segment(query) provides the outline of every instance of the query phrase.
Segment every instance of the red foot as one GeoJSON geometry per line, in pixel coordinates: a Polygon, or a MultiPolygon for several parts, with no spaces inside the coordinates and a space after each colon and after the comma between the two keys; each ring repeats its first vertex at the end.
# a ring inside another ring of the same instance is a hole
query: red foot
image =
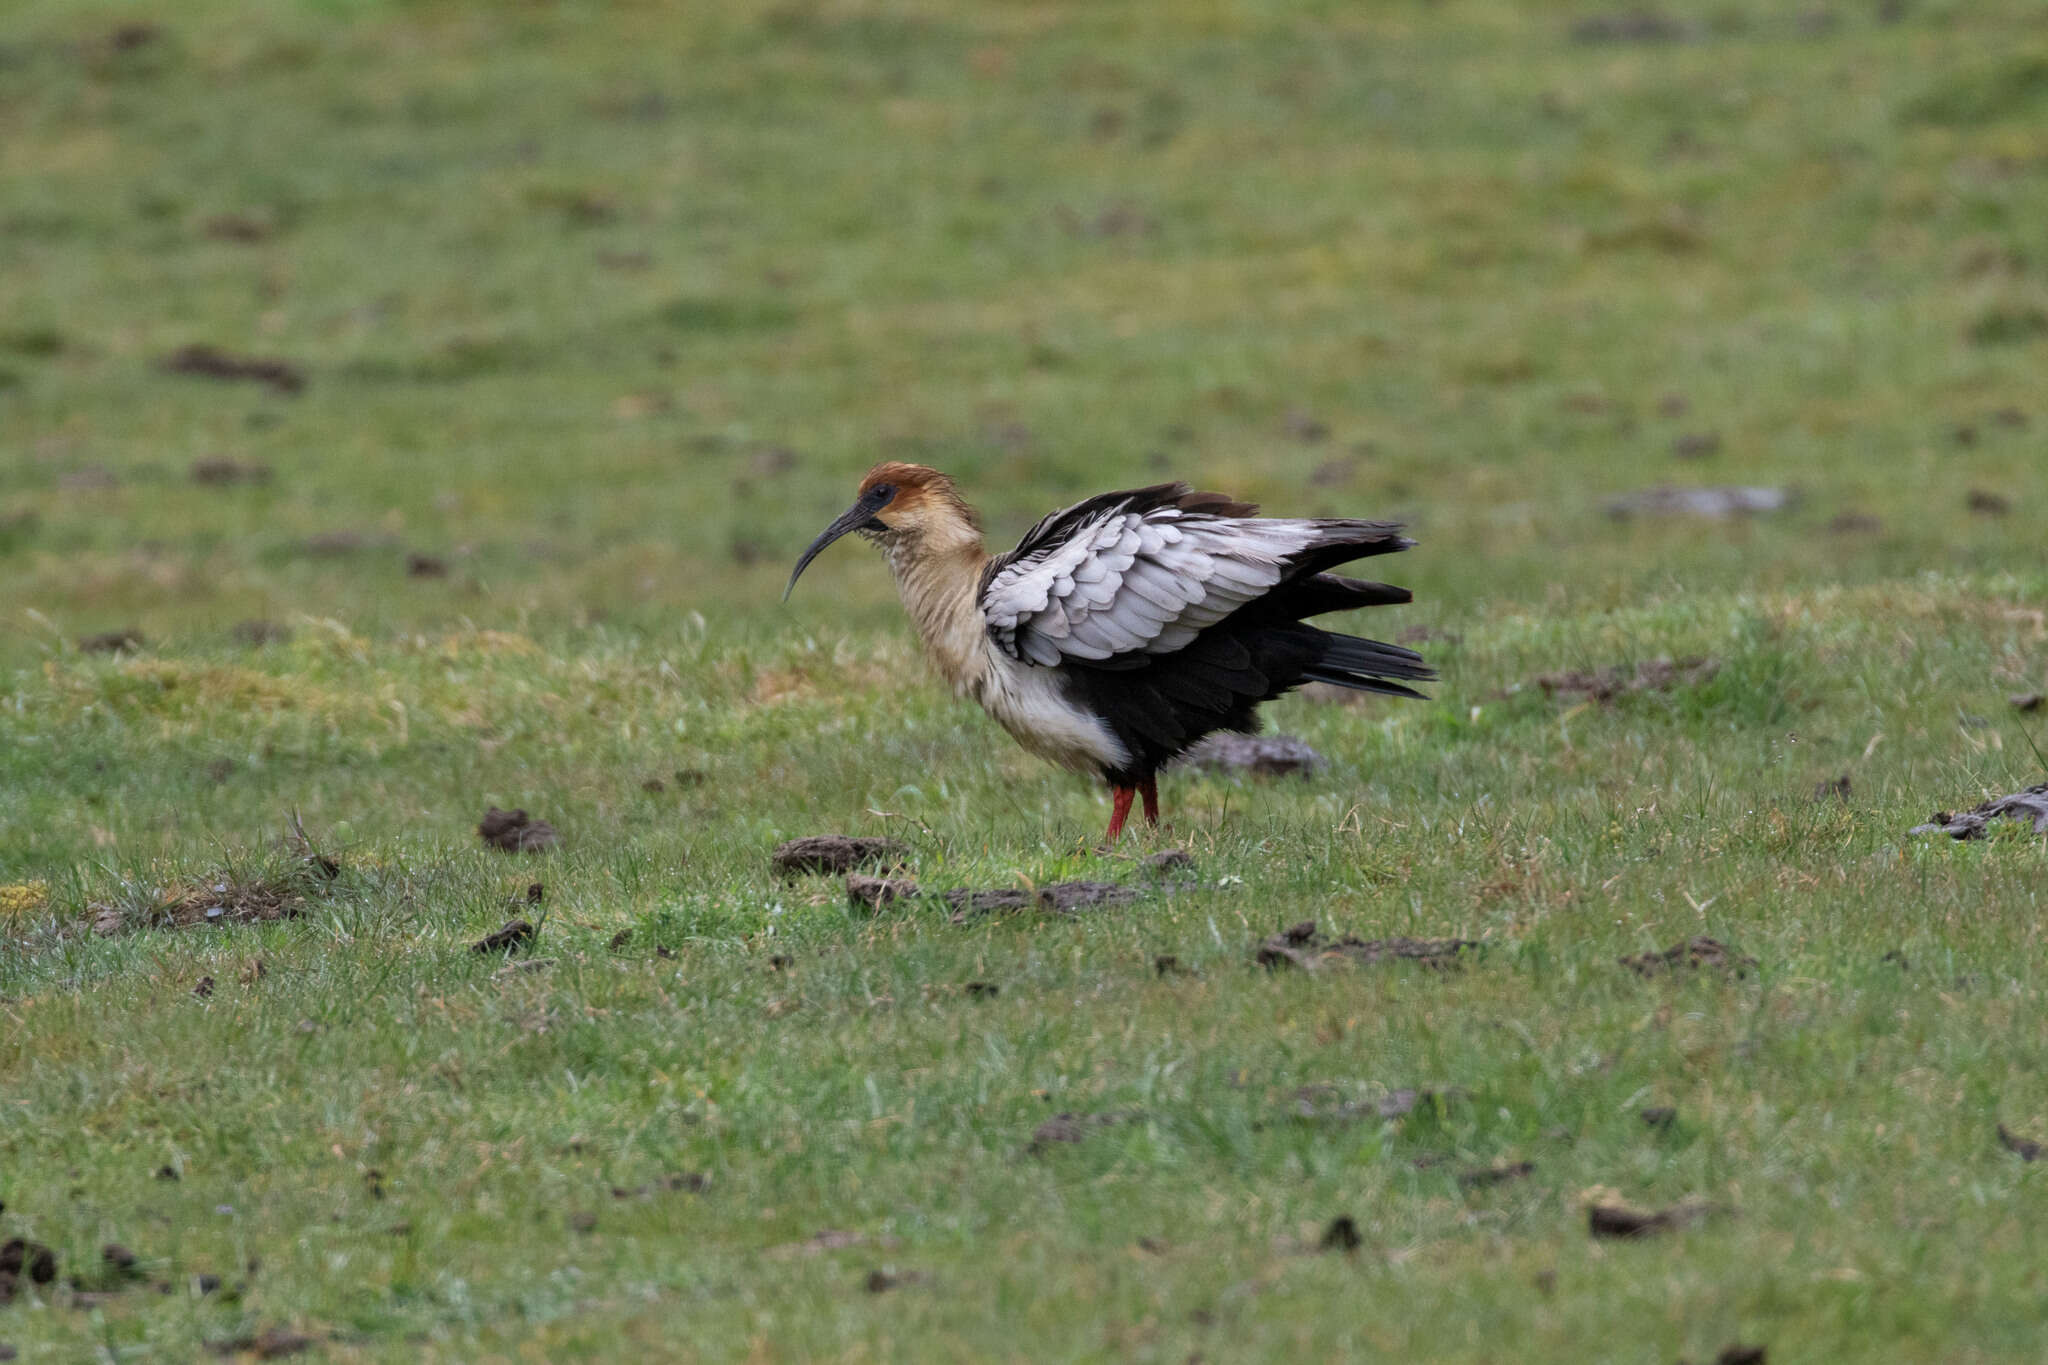
{"type": "Polygon", "coordinates": [[[1137,788],[1112,784],[1113,802],[1112,814],[1106,837],[1106,843],[1114,844],[1120,835],[1137,792],[1137,788]]]}

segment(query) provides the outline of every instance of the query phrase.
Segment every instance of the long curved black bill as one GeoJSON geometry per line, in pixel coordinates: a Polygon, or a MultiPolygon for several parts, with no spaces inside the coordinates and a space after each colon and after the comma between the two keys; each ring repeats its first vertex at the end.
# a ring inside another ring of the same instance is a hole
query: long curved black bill
{"type": "Polygon", "coordinates": [[[810,563],[826,548],[844,535],[863,528],[873,519],[873,514],[887,499],[878,501],[871,497],[863,499],[838,517],[814,540],[795,565],[784,592],[783,601],[787,601],[798,579],[810,563]]]}

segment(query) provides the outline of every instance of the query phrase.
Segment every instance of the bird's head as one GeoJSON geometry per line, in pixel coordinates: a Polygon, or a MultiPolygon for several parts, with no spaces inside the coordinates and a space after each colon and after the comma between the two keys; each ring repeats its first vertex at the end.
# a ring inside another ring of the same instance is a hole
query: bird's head
{"type": "Polygon", "coordinates": [[[925,466],[887,461],[872,468],[862,480],[854,504],[830,524],[806,550],[794,568],[784,595],[785,601],[801,573],[827,546],[852,531],[884,544],[911,542],[923,544],[979,543],[979,521],[972,509],[960,498],[949,476],[925,466]]]}

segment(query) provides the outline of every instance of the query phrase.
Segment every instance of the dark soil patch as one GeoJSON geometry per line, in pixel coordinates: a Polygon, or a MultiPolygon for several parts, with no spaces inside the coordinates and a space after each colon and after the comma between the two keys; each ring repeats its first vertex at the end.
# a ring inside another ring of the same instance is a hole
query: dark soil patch
{"type": "Polygon", "coordinates": [[[1161,954],[1154,957],[1153,964],[1156,976],[1163,977],[1179,975],[1193,975],[1192,969],[1181,963],[1177,956],[1169,954],[1161,954]]]}
{"type": "Polygon", "coordinates": [[[559,843],[559,835],[548,821],[531,818],[524,809],[505,810],[492,806],[479,823],[476,831],[487,845],[507,852],[538,852],[553,848],[559,843]]]}
{"type": "Polygon", "coordinates": [[[786,876],[814,873],[841,874],[862,867],[903,867],[910,850],[907,845],[892,839],[829,835],[818,835],[790,840],[777,847],[770,857],[775,870],[786,876]]]}
{"type": "Polygon", "coordinates": [[[1208,771],[1246,772],[1262,776],[1307,775],[1327,765],[1326,760],[1303,740],[1286,735],[1258,736],[1221,732],[1208,736],[1181,756],[1173,765],[1208,771]]]}
{"type": "Polygon", "coordinates": [[[656,1180],[633,1187],[611,1186],[610,1194],[616,1200],[651,1197],[658,1194],[682,1192],[689,1193],[700,1193],[709,1187],[709,1178],[699,1172],[675,1172],[663,1176],[656,1180]]]}
{"type": "Polygon", "coordinates": [[[1783,510],[1796,501],[1796,494],[1788,488],[1749,486],[1680,487],[1669,485],[1661,485],[1611,499],[1605,505],[1606,514],[1618,520],[1640,515],[1659,516],[1686,516],[1719,521],[1737,516],[1764,514],[1783,510]]]}
{"type": "Polygon", "coordinates": [[[970,999],[989,1000],[997,998],[1000,994],[1001,988],[998,983],[982,980],[974,980],[965,983],[963,990],[970,999]]]}
{"type": "Polygon", "coordinates": [[[229,486],[241,484],[267,484],[273,479],[273,471],[270,466],[258,463],[245,463],[231,458],[218,457],[196,460],[190,467],[189,475],[193,482],[208,486],[229,486]]]}
{"type": "Polygon", "coordinates": [[[316,1344],[316,1339],[283,1326],[272,1326],[259,1333],[246,1334],[209,1343],[209,1350],[223,1357],[234,1356],[246,1352],[261,1360],[284,1358],[306,1351],[316,1344]]]}
{"type": "Polygon", "coordinates": [[[160,363],[166,373],[229,381],[252,381],[261,383],[282,394],[298,394],[305,386],[305,377],[301,368],[280,359],[237,356],[205,344],[193,344],[174,352],[160,363]]]}
{"type": "Polygon", "coordinates": [[[418,552],[409,552],[406,557],[405,564],[407,575],[413,578],[446,578],[449,573],[449,567],[445,559],[429,554],[418,552]]]}
{"type": "Polygon", "coordinates": [[[47,1285],[54,1281],[57,1271],[57,1261],[54,1251],[47,1246],[27,1239],[17,1237],[0,1245],[0,1277],[26,1279],[37,1284],[47,1285]]]}
{"type": "Polygon", "coordinates": [[[1883,531],[1883,522],[1874,515],[1853,512],[1839,514],[1830,520],[1827,530],[1838,535],[1859,534],[1877,534],[1883,531]]]}
{"type": "Polygon", "coordinates": [[[359,553],[369,545],[369,538],[359,531],[347,529],[337,529],[314,534],[299,541],[294,548],[295,553],[304,557],[320,559],[344,558],[359,553]]]}
{"type": "Polygon", "coordinates": [[[1606,704],[1621,696],[1635,693],[1668,691],[1678,686],[1697,687],[1712,679],[1720,669],[1719,660],[1698,656],[1681,660],[1659,657],[1632,666],[1610,666],[1592,670],[1573,670],[1539,675],[1533,683],[1548,696],[1583,697],[1606,704]]]}
{"type": "Polygon", "coordinates": [[[1072,881],[1031,888],[1008,888],[980,891],[957,889],[944,892],[941,897],[953,910],[952,921],[958,924],[982,914],[1034,909],[1056,914],[1071,914],[1086,908],[1129,903],[1139,898],[1139,889],[1130,886],[1092,881],[1072,881]]]}
{"type": "Polygon", "coordinates": [[[1972,489],[1967,492],[1966,503],[1969,511],[1978,515],[2005,516],[2012,511],[2012,503],[2008,498],[1998,493],[1982,489],[1972,489]]]}
{"type": "Polygon", "coordinates": [[[1708,431],[1680,435],[1671,442],[1671,453],[1675,458],[1689,460],[1705,459],[1718,454],[1723,446],[1719,432],[1708,431]]]}
{"type": "Polygon", "coordinates": [[[924,1272],[914,1271],[890,1271],[878,1268],[869,1271],[863,1282],[866,1292],[873,1294],[885,1293],[900,1288],[930,1281],[930,1276],[924,1272]]]}
{"type": "Polygon", "coordinates": [[[1646,1126],[1659,1131],[1668,1131],[1675,1124],[1677,1113],[1675,1107],[1665,1106],[1645,1107],[1638,1112],[1638,1117],[1646,1126]]]}
{"type": "Polygon", "coordinates": [[[1150,855],[1140,860],[1140,866],[1149,871],[1160,873],[1184,870],[1192,870],[1194,866],[1194,858],[1187,850],[1177,848],[1164,850],[1150,855]]]}
{"type": "MultiPolygon", "coordinates": [[[[1767,1365],[1767,1348],[1760,1345],[1731,1344],[1720,1351],[1715,1357],[1714,1365],[1767,1365]]],[[[1688,1365],[1683,1359],[1679,1365],[1688,1365]]]]}
{"type": "Polygon", "coordinates": [[[270,238],[275,232],[275,225],[266,218],[244,213],[223,213],[208,218],[201,226],[202,235],[211,240],[247,245],[260,243],[270,238]]]}
{"type": "Polygon", "coordinates": [[[1755,958],[1739,955],[1715,939],[1705,936],[1695,936],[1660,952],[1652,951],[1617,959],[1621,964],[1646,977],[1686,970],[1715,970],[1741,977],[1759,965],[1755,958]]]}
{"type": "Polygon", "coordinates": [[[129,628],[84,636],[77,641],[77,647],[84,653],[116,653],[140,650],[145,642],[141,633],[133,628],[129,628]]]}
{"type": "Polygon", "coordinates": [[[1535,1171],[1535,1163],[1526,1160],[1518,1162],[1467,1170],[1459,1173],[1456,1178],[1460,1188],[1468,1192],[1491,1188],[1525,1178],[1535,1171]]]}
{"type": "Polygon", "coordinates": [[[202,977],[194,984],[191,992],[194,996],[202,999],[211,997],[215,989],[215,980],[210,974],[202,977]]]}
{"type": "Polygon", "coordinates": [[[1937,812],[1929,823],[1913,827],[1911,834],[1945,833],[1959,841],[1986,837],[1988,825],[1994,820],[2004,818],[2030,821],[2035,834],[2048,836],[2048,783],[2041,783],[2014,794],[1985,801],[1970,811],[1961,813],[1937,812]]]}
{"type": "Polygon", "coordinates": [[[1996,1130],[2001,1145],[2004,1149],[2017,1155],[2024,1161],[2033,1162],[2041,1159],[2045,1146],[2040,1142],[2013,1134],[2001,1122],[1996,1130]]]}
{"type": "Polygon", "coordinates": [[[2011,694],[2008,700],[2014,709],[2023,713],[2030,713],[2041,709],[2048,697],[2040,692],[2011,694]]]}
{"type": "Polygon", "coordinates": [[[1364,940],[1348,936],[1334,942],[1319,934],[1315,921],[1303,921],[1263,940],[1255,951],[1258,964],[1271,968],[1286,966],[1309,971],[1335,961],[1369,966],[1396,960],[1413,961],[1440,971],[1462,965],[1462,955],[1480,949],[1478,941],[1458,939],[1426,940],[1407,938],[1364,940]]]}
{"type": "Polygon", "coordinates": [[[608,944],[609,951],[617,952],[626,947],[631,942],[632,934],[631,929],[622,929],[613,935],[608,944]]]}
{"type": "Polygon", "coordinates": [[[847,875],[846,886],[850,900],[856,908],[878,909],[899,900],[913,898],[919,894],[918,884],[914,880],[885,878],[854,872],[847,875]]]}
{"type": "Polygon", "coordinates": [[[1703,1201],[1689,1200],[1662,1210],[1641,1210],[1616,1200],[1604,1200],[1588,1205],[1588,1232],[1596,1238],[1635,1239],[1646,1238],[1682,1228],[1700,1220],[1714,1210],[1703,1201]]]}
{"type": "Polygon", "coordinates": [[[536,933],[534,926],[524,919],[515,919],[471,945],[471,951],[478,953],[507,953],[518,950],[530,944],[536,933]]]}
{"type": "Polygon", "coordinates": [[[1102,1129],[1122,1123],[1135,1121],[1143,1117],[1142,1111],[1114,1111],[1094,1114],[1061,1113],[1039,1124],[1034,1131],[1027,1150],[1035,1154],[1058,1144],[1078,1144],[1102,1129]]]}
{"type": "Polygon", "coordinates": [[[1692,35],[1692,29],[1681,21],[1650,10],[1632,10],[1585,17],[1575,22],[1569,30],[1570,39],[1576,43],[1591,45],[1622,44],[1668,44],[1688,41],[1692,35]]]}
{"type": "Polygon", "coordinates": [[[1355,1252],[1362,1244],[1362,1236],[1353,1218],[1349,1215],[1338,1215],[1328,1224],[1318,1242],[1319,1250],[1348,1253],[1355,1252]]]}

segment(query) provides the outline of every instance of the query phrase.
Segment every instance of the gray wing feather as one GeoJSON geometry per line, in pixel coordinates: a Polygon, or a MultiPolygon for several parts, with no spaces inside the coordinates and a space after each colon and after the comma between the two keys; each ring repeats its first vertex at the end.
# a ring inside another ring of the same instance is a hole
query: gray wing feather
{"type": "Polygon", "coordinates": [[[1312,521],[1217,516],[1168,506],[1141,511],[1111,505],[1052,545],[1035,546],[1031,554],[998,565],[982,588],[981,603],[991,639],[1014,659],[1049,667],[1066,659],[1098,661],[1133,652],[1168,653],[1187,647],[1201,630],[1218,622],[1283,581],[1291,558],[1321,541],[1324,529],[1312,521]]]}

